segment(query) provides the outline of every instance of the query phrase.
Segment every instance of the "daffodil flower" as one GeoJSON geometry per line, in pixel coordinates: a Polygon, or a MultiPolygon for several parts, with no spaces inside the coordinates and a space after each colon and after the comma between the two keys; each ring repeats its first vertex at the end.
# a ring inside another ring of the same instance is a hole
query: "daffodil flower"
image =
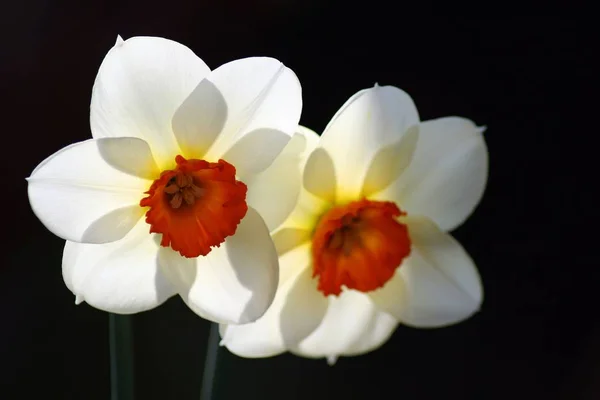
{"type": "Polygon", "coordinates": [[[278,278],[277,255],[267,227],[257,208],[270,220],[279,224],[291,210],[293,201],[278,203],[262,197],[246,183],[270,165],[288,143],[296,128],[301,112],[301,89],[295,74],[275,59],[261,57],[241,59],[225,64],[213,71],[187,47],[167,39],[136,36],[124,42],[120,37],[103,60],[93,87],[90,119],[92,139],[67,146],[41,163],[28,178],[28,194],[33,211],[51,232],[66,240],[62,268],[65,284],[76,296],[76,303],[84,301],[99,309],[125,314],[151,309],[178,293],[190,308],[201,316],[214,321],[240,323],[255,320],[265,312],[274,297],[278,278]]]}
{"type": "MultiPolygon", "coordinates": [[[[294,212],[272,233],[280,258],[279,288],[273,303],[263,317],[253,323],[238,326],[222,324],[220,330],[223,345],[236,354],[246,357],[268,357],[287,351],[303,356],[315,358],[326,357],[332,363],[337,357],[363,354],[381,346],[392,334],[399,323],[424,328],[447,326],[466,319],[479,309],[482,301],[482,287],[475,265],[462,246],[446,232],[460,225],[472,212],[482,197],[487,178],[488,157],[482,129],[467,119],[451,117],[421,122],[411,97],[400,89],[389,86],[375,87],[357,93],[337,112],[320,138],[308,129],[300,130],[309,148],[298,153],[297,173],[300,191],[294,212]]],[[[263,175],[275,175],[278,160],[263,175]]]]}

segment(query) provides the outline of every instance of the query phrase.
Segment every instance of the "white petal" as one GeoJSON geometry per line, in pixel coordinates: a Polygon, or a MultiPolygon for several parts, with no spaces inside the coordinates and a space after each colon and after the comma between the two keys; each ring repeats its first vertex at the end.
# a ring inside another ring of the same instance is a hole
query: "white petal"
{"type": "Polygon", "coordinates": [[[245,357],[267,357],[279,354],[296,345],[313,331],[320,323],[326,311],[328,303],[327,298],[316,290],[317,282],[312,277],[312,270],[310,266],[310,245],[306,244],[280,257],[280,273],[278,289],[274,300],[265,314],[257,321],[249,324],[239,325],[221,325],[222,344],[235,354],[245,357]]]}
{"type": "Polygon", "coordinates": [[[337,193],[338,201],[354,200],[361,194],[362,186],[369,167],[376,154],[384,147],[399,141],[409,128],[419,123],[418,113],[411,98],[400,89],[390,86],[376,87],[361,91],[348,100],[336,114],[326,128],[322,136],[320,146],[328,152],[333,161],[337,183],[337,193]]]}
{"type": "Polygon", "coordinates": [[[284,228],[278,229],[272,234],[272,238],[279,256],[281,256],[294,249],[308,242],[312,238],[311,230],[298,228],[284,228]]]}
{"type": "Polygon", "coordinates": [[[303,176],[303,188],[313,195],[329,203],[334,203],[336,199],[336,195],[337,183],[335,166],[331,157],[327,151],[321,148],[316,148],[310,155],[306,163],[303,176]]]}
{"type": "Polygon", "coordinates": [[[175,113],[172,124],[174,133],[180,148],[184,156],[189,159],[203,159],[207,152],[221,132],[227,119],[227,105],[223,96],[217,87],[209,79],[203,79],[190,95],[185,100],[175,113]]]}
{"type": "Polygon", "coordinates": [[[123,41],[117,41],[116,45],[108,52],[101,65],[93,88],[90,119],[93,138],[130,136],[141,138],[148,142],[161,169],[166,169],[174,164],[174,157],[180,152],[172,130],[172,120],[176,110],[197,85],[210,71],[206,64],[188,48],[174,41],[153,37],[136,37],[123,41]]]}
{"type": "Polygon", "coordinates": [[[276,157],[289,142],[290,137],[280,131],[267,128],[262,129],[258,129],[248,133],[234,144],[223,156],[222,158],[235,166],[239,179],[244,180],[256,173],[260,173],[270,166],[276,157]]]}
{"type": "Polygon", "coordinates": [[[321,217],[326,211],[332,207],[332,203],[314,195],[303,188],[299,192],[298,200],[293,211],[284,222],[273,234],[277,234],[280,229],[297,229],[305,231],[312,232],[321,217]]]}
{"type": "Polygon", "coordinates": [[[106,244],[81,244],[67,241],[64,249],[62,267],[63,277],[68,288],[76,295],[78,302],[85,301],[92,306],[105,311],[123,314],[134,313],[154,308],[176,293],[173,287],[160,271],[157,263],[158,245],[153,235],[149,234],[149,226],[141,219],[134,228],[121,240],[106,244]]]}
{"type": "Polygon", "coordinates": [[[391,187],[374,196],[378,198],[397,201],[409,214],[425,215],[435,221],[443,230],[448,231],[457,227],[471,214],[483,195],[487,180],[488,166],[488,153],[482,133],[483,129],[475,125],[472,121],[457,117],[447,117],[421,123],[417,147],[410,165],[391,187]]]}
{"type": "MultiPolygon", "coordinates": [[[[400,271],[408,265],[410,258],[403,261],[399,269],[397,269],[394,275],[383,287],[368,293],[374,303],[381,309],[398,319],[403,315],[407,303],[408,305],[408,292],[404,278],[400,271]]],[[[414,256],[415,251],[414,246],[412,250],[414,256]]]]}
{"type": "Polygon", "coordinates": [[[366,174],[362,189],[362,196],[367,197],[388,187],[398,179],[398,178],[410,164],[417,144],[419,127],[416,125],[409,128],[403,136],[397,141],[389,145],[382,148],[374,157],[370,164],[366,174]]]}
{"type": "Polygon", "coordinates": [[[278,280],[278,261],[276,252],[265,223],[254,209],[249,208],[247,214],[240,223],[235,234],[227,239],[220,247],[214,247],[207,256],[194,258],[184,258],[169,248],[160,248],[159,257],[162,270],[176,287],[181,297],[192,310],[204,318],[221,323],[248,323],[256,320],[264,314],[274,298],[278,280]]]}
{"type": "Polygon", "coordinates": [[[355,340],[341,355],[346,356],[355,356],[367,353],[377,349],[389,340],[399,324],[397,319],[385,312],[378,310],[371,315],[371,319],[366,324],[369,328],[362,331],[362,335],[355,340]]]}
{"type": "Polygon", "coordinates": [[[28,179],[28,194],[33,211],[48,229],[61,238],[72,241],[90,243],[105,243],[121,239],[131,229],[145,212],[138,204],[153,181],[144,178],[155,166],[147,144],[142,140],[135,138],[106,138],[75,143],[59,151],[39,164],[28,179]]]}
{"type": "Polygon", "coordinates": [[[315,331],[291,350],[295,354],[307,357],[316,358],[326,357],[334,358],[340,355],[355,355],[370,351],[380,346],[390,337],[398,322],[391,316],[381,311],[377,307],[366,294],[352,290],[345,290],[339,297],[329,296],[329,306],[322,322],[315,331]]]}
{"type": "MultiPolygon", "coordinates": [[[[280,62],[272,58],[255,57],[233,61],[222,66],[211,72],[207,78],[221,94],[227,107],[227,119],[216,141],[205,156],[207,160],[225,159],[236,167],[239,176],[244,176],[260,172],[267,168],[286,145],[297,128],[302,106],[301,87],[295,74],[280,62]]],[[[198,110],[198,119],[211,118],[198,110]]]]}
{"type": "Polygon", "coordinates": [[[459,322],[469,317],[479,309],[483,296],[481,282],[474,263],[459,243],[448,234],[440,230],[430,220],[420,217],[408,217],[406,221],[413,246],[409,258],[404,261],[393,278],[379,291],[371,297],[384,310],[399,319],[402,323],[416,327],[440,327],[459,322]]]}
{"type": "Polygon", "coordinates": [[[248,205],[256,209],[263,218],[270,231],[279,226],[293,210],[297,203],[302,183],[302,171],[307,157],[316,146],[318,142],[318,135],[307,128],[299,127],[295,135],[269,168],[245,181],[248,187],[247,199],[248,205]]]}

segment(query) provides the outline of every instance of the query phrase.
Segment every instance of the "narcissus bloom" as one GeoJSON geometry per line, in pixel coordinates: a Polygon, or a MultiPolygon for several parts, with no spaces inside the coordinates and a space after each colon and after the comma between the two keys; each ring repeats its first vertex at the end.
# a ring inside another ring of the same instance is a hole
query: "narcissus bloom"
{"type": "Polygon", "coordinates": [[[28,178],[29,199],[34,212],[50,231],[66,240],[62,266],[65,283],[76,296],[76,302],[84,301],[97,308],[118,313],[133,313],[153,308],[177,293],[198,314],[214,321],[240,323],[254,320],[263,314],[273,299],[278,279],[278,259],[268,228],[261,215],[278,225],[293,208],[293,202],[279,202],[260,196],[249,184],[253,177],[268,167],[288,143],[296,128],[301,112],[301,89],[295,74],[280,62],[270,58],[247,58],[225,64],[213,71],[186,46],[161,38],[137,37],[124,41],[120,38],[104,59],[93,87],[90,122],[93,139],[68,146],[43,161],[28,178]]]}
{"type": "Polygon", "coordinates": [[[247,357],[267,357],[287,351],[306,357],[327,357],[331,363],[339,356],[351,356],[368,352],[382,345],[392,334],[398,323],[416,327],[441,327],[464,320],[478,310],[482,301],[482,287],[474,263],[459,243],[446,232],[460,225],[472,212],[482,196],[487,178],[488,156],[481,128],[464,118],[452,117],[421,122],[411,97],[397,87],[375,87],[356,94],[337,112],[320,138],[304,128],[303,136],[312,148],[298,157],[306,159],[298,173],[301,190],[295,209],[287,220],[272,232],[280,258],[279,286],[274,302],[262,318],[247,325],[221,325],[222,344],[235,354],[247,357]]]}

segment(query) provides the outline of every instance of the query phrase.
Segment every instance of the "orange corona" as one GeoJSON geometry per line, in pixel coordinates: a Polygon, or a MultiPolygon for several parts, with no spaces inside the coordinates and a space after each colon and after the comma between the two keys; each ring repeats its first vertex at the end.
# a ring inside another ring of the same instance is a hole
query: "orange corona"
{"type": "Polygon", "coordinates": [[[313,276],[319,276],[318,289],[325,295],[340,295],[342,286],[364,292],[368,292],[381,287],[392,277],[395,271],[410,253],[411,244],[406,225],[398,221],[397,217],[405,215],[394,203],[374,201],[364,199],[335,207],[324,214],[317,225],[312,242],[313,276]]]}
{"type": "Polygon", "coordinates": [[[236,172],[235,167],[223,160],[213,163],[202,160],[193,159],[187,160],[179,154],[175,159],[177,168],[162,172],[159,178],[155,180],[147,192],[148,196],[140,200],[140,206],[150,208],[146,213],[146,221],[150,226],[150,233],[162,233],[161,246],[169,247],[186,257],[195,257],[207,255],[214,246],[219,246],[229,236],[234,234],[239,223],[247,212],[246,196],[247,188],[245,184],[235,179],[236,172]]]}

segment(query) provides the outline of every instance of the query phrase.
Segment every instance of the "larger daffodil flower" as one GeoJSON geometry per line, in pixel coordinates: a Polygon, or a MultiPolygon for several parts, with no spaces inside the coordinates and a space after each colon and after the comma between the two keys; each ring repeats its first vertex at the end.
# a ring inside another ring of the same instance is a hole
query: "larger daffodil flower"
{"type": "Polygon", "coordinates": [[[120,38],[103,60],[94,84],[91,103],[91,125],[92,139],[68,146],[43,161],[32,173],[28,181],[29,199],[34,212],[51,232],[66,240],[62,266],[65,283],[76,296],[76,303],[84,301],[97,308],[118,313],[133,313],[154,308],[176,293],[199,315],[214,321],[240,323],[255,320],[264,313],[274,297],[278,276],[278,259],[267,226],[255,208],[260,208],[269,219],[280,222],[292,209],[262,197],[245,184],[269,166],[287,144],[297,125],[301,111],[301,89],[295,74],[280,62],[270,58],[247,58],[225,64],[213,71],[186,46],[161,38],[137,37],[124,41],[120,38]]]}
{"type": "MultiPolygon", "coordinates": [[[[481,129],[467,119],[453,117],[421,122],[411,97],[397,87],[375,87],[356,94],[337,112],[320,138],[305,128],[300,133],[310,149],[298,153],[298,176],[298,187],[302,187],[295,209],[288,219],[272,232],[280,257],[279,289],[272,305],[262,318],[245,326],[221,325],[222,344],[235,354],[247,357],[268,357],[287,351],[306,357],[327,357],[331,363],[339,356],[359,355],[377,348],[389,338],[399,323],[415,327],[441,327],[464,320],[478,310],[482,301],[482,287],[474,263],[459,243],[446,232],[460,225],[472,212],[482,196],[487,178],[488,156],[481,129]]],[[[277,174],[278,160],[264,174],[269,181],[277,174]]]]}

